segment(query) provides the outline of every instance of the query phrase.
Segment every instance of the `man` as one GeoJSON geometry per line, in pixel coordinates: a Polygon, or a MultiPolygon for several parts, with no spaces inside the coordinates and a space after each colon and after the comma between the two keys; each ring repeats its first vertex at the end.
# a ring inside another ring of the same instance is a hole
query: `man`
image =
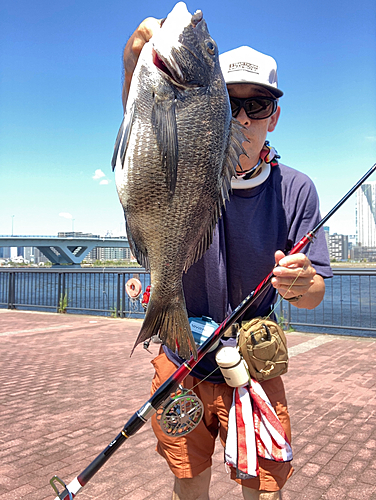
{"type": "MultiPolygon", "coordinates": [[[[259,284],[275,265],[272,287],[249,308],[242,319],[269,315],[276,300],[276,291],[296,307],[312,309],[322,302],[325,291],[324,278],[331,277],[328,253],[323,233],[319,233],[315,243],[309,250],[309,257],[304,253],[288,256],[287,251],[319,222],[318,198],[312,182],[303,174],[278,163],[279,156],[266,142],[267,133],[275,130],[280,114],[278,100],[283,94],[278,88],[275,60],[248,47],[239,47],[220,56],[221,67],[228,89],[233,115],[245,128],[245,135],[249,141],[243,144],[247,154],[240,157],[236,176],[232,182],[233,193],[214,234],[211,247],[183,278],[184,290],[189,317],[209,316],[219,323],[259,284]]],[[[184,382],[184,388],[193,388],[205,407],[203,420],[194,431],[180,438],[166,436],[153,416],[152,424],[158,441],[157,450],[166,460],[175,477],[172,500],[208,500],[211,474],[211,460],[217,435],[225,443],[233,389],[226,384],[216,364],[213,352],[206,355],[184,382]]],[[[235,469],[231,468],[231,477],[242,485],[243,498],[247,500],[276,500],[281,497],[279,492],[293,471],[289,462],[275,462],[259,458],[259,476],[249,479],[237,479],[235,469]]],[[[124,49],[124,72],[123,104],[125,108],[132,74],[142,47],[160,27],[160,21],[149,17],[137,28],[124,49]]],[[[261,384],[275,410],[288,438],[291,439],[290,424],[282,377],[275,377],[261,384]]],[[[177,355],[163,346],[159,354],[152,362],[155,368],[152,391],[156,390],[176,369],[182,361],[177,355]]]]}

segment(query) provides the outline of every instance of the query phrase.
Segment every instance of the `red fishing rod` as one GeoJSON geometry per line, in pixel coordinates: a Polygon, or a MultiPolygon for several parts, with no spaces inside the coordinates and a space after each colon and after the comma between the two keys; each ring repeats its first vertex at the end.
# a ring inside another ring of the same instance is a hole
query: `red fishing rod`
{"type": "MultiPolygon", "coordinates": [[[[175,393],[179,386],[198,362],[204,357],[211,347],[222,338],[226,330],[236,322],[256,299],[269,286],[273,275],[273,270],[236,308],[218,327],[208,339],[198,349],[196,360],[192,357],[178,368],[171,377],[164,382],[144,405],[130,418],[121,431],[115,438],[94,460],[86,469],[67,485],[55,475],[50,482],[57,495],[54,500],[72,500],[77,494],[99,470],[122,444],[145,424],[170,397],[170,394],[175,393]],[[60,494],[56,482],[62,485],[64,489],[60,494]]],[[[308,243],[312,242],[317,232],[330,218],[364,182],[376,169],[376,162],[372,167],[314,228],[305,235],[290,251],[289,255],[299,253],[308,243]]]]}

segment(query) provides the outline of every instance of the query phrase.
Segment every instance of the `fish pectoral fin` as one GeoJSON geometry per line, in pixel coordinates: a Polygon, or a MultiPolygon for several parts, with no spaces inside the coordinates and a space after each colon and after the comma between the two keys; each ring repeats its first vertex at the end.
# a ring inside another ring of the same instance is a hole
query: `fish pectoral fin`
{"type": "Polygon", "coordinates": [[[134,256],[139,264],[147,270],[150,270],[150,265],[147,252],[147,249],[143,247],[137,246],[133,238],[131,229],[130,228],[125,211],[124,211],[127,237],[132,255],[134,256]]]}
{"type": "Polygon", "coordinates": [[[115,168],[117,163],[118,157],[122,168],[124,164],[124,160],[129,142],[130,137],[133,123],[133,119],[135,106],[133,105],[128,113],[125,113],[116,138],[112,160],[111,165],[113,171],[115,168]]]}
{"type": "Polygon", "coordinates": [[[111,161],[112,171],[115,169],[118,155],[122,138],[124,133],[124,121],[125,119],[124,116],[118,132],[115,143],[113,156],[111,161]]]}
{"type": "Polygon", "coordinates": [[[185,359],[189,359],[192,354],[197,360],[197,350],[190,327],[187,314],[183,295],[179,296],[178,301],[175,300],[167,304],[162,304],[154,292],[153,292],[150,298],[144,321],[139,334],[132,350],[132,354],[137,345],[158,334],[163,344],[174,352],[178,349],[179,356],[185,359]]]}
{"type": "Polygon", "coordinates": [[[173,195],[175,190],[177,176],[178,156],[178,143],[177,128],[175,108],[175,100],[155,100],[153,104],[151,119],[153,128],[157,141],[159,151],[161,156],[162,168],[165,170],[167,187],[171,195],[173,195]]]}

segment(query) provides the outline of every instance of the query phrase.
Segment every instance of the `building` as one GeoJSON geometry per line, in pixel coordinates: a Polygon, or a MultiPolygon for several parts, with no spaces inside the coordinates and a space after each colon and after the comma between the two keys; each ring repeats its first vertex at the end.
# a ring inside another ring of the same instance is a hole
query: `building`
{"type": "Polygon", "coordinates": [[[45,255],[37,248],[33,248],[34,254],[34,263],[39,265],[40,264],[44,264],[48,262],[50,262],[49,261],[45,255]]]}
{"type": "Polygon", "coordinates": [[[376,181],[372,181],[361,185],[357,191],[356,216],[357,245],[363,247],[376,248],[376,181]]]}
{"type": "Polygon", "coordinates": [[[95,235],[91,233],[75,232],[58,232],[58,237],[61,238],[98,238],[99,240],[100,236],[99,235],[95,235]]]}
{"type": "Polygon", "coordinates": [[[98,247],[95,249],[97,252],[97,260],[105,261],[110,260],[131,260],[131,255],[129,248],[114,248],[110,247],[102,248],[98,247]]]}
{"type": "Polygon", "coordinates": [[[0,250],[0,258],[6,259],[10,259],[11,254],[11,250],[10,247],[1,247],[0,250]]]}
{"type": "Polygon", "coordinates": [[[349,253],[351,253],[351,249],[356,246],[356,243],[357,239],[356,234],[354,235],[348,235],[348,241],[349,249],[349,253]]]}
{"type": "Polygon", "coordinates": [[[30,262],[34,262],[34,254],[35,250],[34,247],[24,247],[24,255],[25,259],[29,261],[30,262]]]}
{"type": "Polygon", "coordinates": [[[359,261],[376,262],[376,247],[353,246],[350,253],[351,257],[352,260],[359,261]]]}
{"type": "Polygon", "coordinates": [[[328,247],[329,251],[329,255],[331,260],[341,261],[348,260],[349,254],[348,236],[340,234],[335,233],[335,234],[329,236],[329,243],[328,247]]]}

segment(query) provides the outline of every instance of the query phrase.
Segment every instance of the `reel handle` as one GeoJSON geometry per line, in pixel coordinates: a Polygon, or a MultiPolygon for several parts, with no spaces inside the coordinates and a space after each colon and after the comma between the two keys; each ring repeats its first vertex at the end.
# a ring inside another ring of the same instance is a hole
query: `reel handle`
{"type": "Polygon", "coordinates": [[[73,500],[73,497],[67,486],[63,480],[58,477],[58,476],[55,475],[51,478],[50,483],[51,485],[57,495],[57,498],[61,500],[67,499],[69,500],[73,500]],[[64,488],[64,490],[60,493],[55,483],[56,482],[57,482],[61,484],[64,488]]]}

